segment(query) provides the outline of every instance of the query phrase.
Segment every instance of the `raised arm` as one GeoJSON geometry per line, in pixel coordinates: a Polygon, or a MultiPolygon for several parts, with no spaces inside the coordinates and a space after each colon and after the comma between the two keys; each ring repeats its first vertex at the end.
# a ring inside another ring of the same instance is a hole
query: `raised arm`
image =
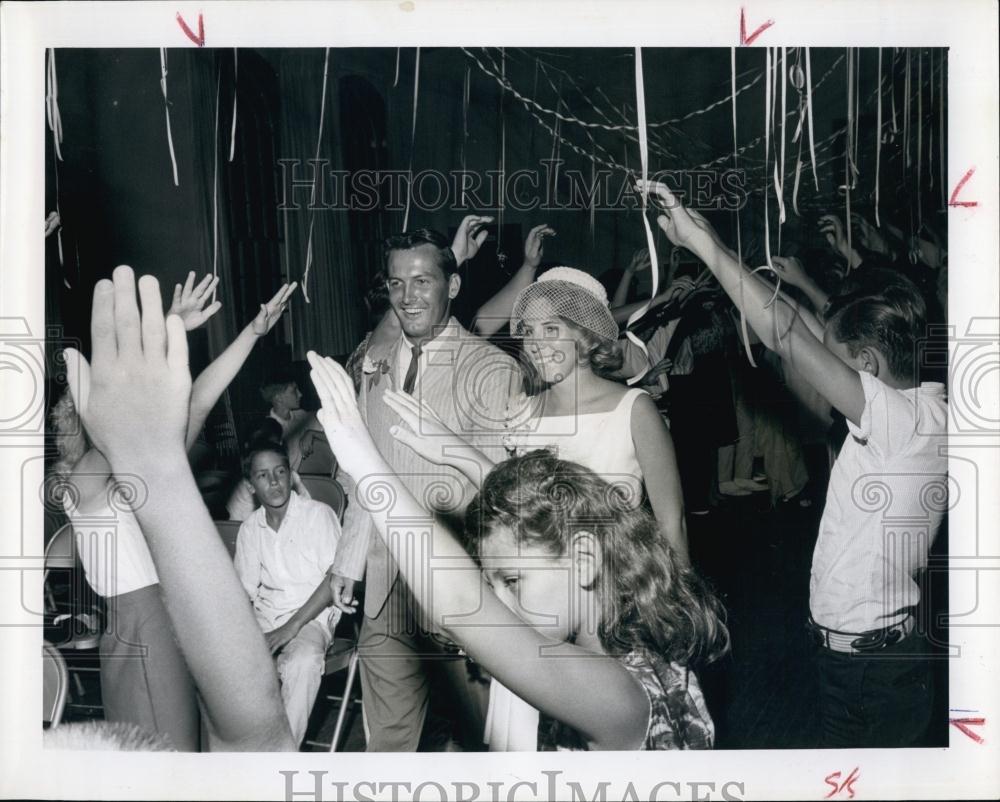
{"type": "Polygon", "coordinates": [[[706,264],[737,307],[743,310],[748,322],[765,346],[779,354],[852,422],[858,423],[864,408],[864,396],[859,374],[829,350],[813,333],[798,311],[781,298],[769,305],[774,290],[766,281],[751,273],[719,239],[711,225],[698,213],[684,208],[663,183],[649,182],[650,191],[657,194],[666,211],[658,217],[658,223],[674,244],[688,248],[706,264]]]}
{"type": "Polygon", "coordinates": [[[184,325],[176,314],[164,318],[158,283],[151,275],[140,279],[141,318],[136,300],[136,284],[131,268],[117,267],[113,281],[101,280],[94,289],[92,318],[93,368],[77,352],[67,348],[67,360],[80,369],[70,372],[71,392],[91,441],[107,457],[114,473],[141,476],[148,486],[148,499],[134,510],[149,545],[174,631],[205,705],[212,748],[227,750],[294,750],[280,695],[274,666],[228,554],[205,507],[189,467],[184,447],[191,387],[184,325]]]}
{"type": "Polygon", "coordinates": [[[280,318],[297,286],[297,281],[283,286],[266,304],[262,304],[259,312],[252,322],[246,326],[225,351],[202,371],[192,387],[190,410],[184,446],[189,449],[194,443],[208,416],[222,394],[242,368],[258,340],[269,332],[280,318]]]}
{"type": "Polygon", "coordinates": [[[446,525],[430,517],[380,455],[362,421],[349,375],[334,361],[309,352],[311,375],[323,404],[318,416],[336,453],[353,477],[370,477],[394,503],[378,505],[371,513],[376,527],[398,565],[401,574],[433,628],[444,631],[501,682],[532,705],[575,728],[603,749],[637,749],[644,735],[648,702],[643,691],[617,660],[546,638],[507,608],[482,579],[478,567],[446,525]],[[403,529],[393,524],[397,519],[407,523],[403,529]],[[428,522],[424,532],[419,522],[428,522]]]}
{"type": "Polygon", "coordinates": [[[489,337],[500,330],[509,322],[515,301],[520,292],[534,281],[544,254],[544,238],[556,235],[555,231],[546,224],[541,224],[531,229],[525,241],[524,252],[524,261],[519,269],[504,286],[477,310],[474,327],[478,334],[489,337]]]}
{"type": "Polygon", "coordinates": [[[622,277],[615,291],[610,304],[612,308],[624,306],[627,300],[629,289],[637,273],[651,268],[651,260],[647,248],[641,248],[634,253],[629,263],[624,270],[622,277]]]}

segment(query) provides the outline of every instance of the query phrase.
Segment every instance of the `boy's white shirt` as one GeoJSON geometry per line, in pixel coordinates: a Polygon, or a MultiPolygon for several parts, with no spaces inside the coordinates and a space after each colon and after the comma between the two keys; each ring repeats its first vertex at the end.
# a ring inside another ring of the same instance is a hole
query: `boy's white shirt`
{"type": "MultiPolygon", "coordinates": [[[[301,498],[292,490],[287,511],[277,533],[267,524],[265,508],[259,508],[243,522],[238,535],[235,559],[237,573],[252,602],[257,619],[263,631],[267,632],[282,625],[303,606],[322,581],[333,562],[340,533],[340,524],[334,511],[326,504],[301,498]]],[[[338,608],[332,607],[321,612],[314,620],[324,622],[339,614],[338,608]]]]}
{"type": "Polygon", "coordinates": [[[813,620],[821,626],[844,632],[856,633],[885,628],[904,621],[921,598],[914,574],[927,565],[927,555],[947,507],[947,458],[942,452],[947,436],[947,406],[944,384],[928,382],[909,390],[893,389],[864,371],[860,375],[866,403],[858,426],[848,422],[849,433],[832,470],[813,559],[810,586],[810,609],[813,620]]]}

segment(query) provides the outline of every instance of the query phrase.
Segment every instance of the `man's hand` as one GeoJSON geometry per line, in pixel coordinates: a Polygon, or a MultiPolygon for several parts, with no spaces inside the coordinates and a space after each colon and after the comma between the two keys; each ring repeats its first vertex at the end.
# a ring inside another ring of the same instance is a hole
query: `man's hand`
{"type": "Polygon", "coordinates": [[[395,439],[406,445],[427,461],[437,464],[446,464],[444,455],[446,450],[468,445],[461,437],[451,430],[429,406],[422,404],[411,395],[396,391],[387,391],[383,396],[384,403],[400,417],[404,425],[391,427],[390,432],[395,439]]]}
{"type": "Polygon", "coordinates": [[[159,284],[153,276],[143,276],[137,284],[143,307],[141,317],[136,299],[136,281],[131,267],[120,266],[114,270],[113,281],[102,279],[94,288],[91,319],[92,367],[76,349],[67,348],[65,353],[71,394],[88,435],[113,466],[134,464],[136,460],[159,458],[176,450],[183,452],[191,389],[187,342],[183,321],[176,314],[164,318],[159,284]]]}
{"type": "Polygon", "coordinates": [[[674,245],[686,248],[696,253],[703,249],[717,246],[724,247],[714,229],[702,215],[696,211],[685,208],[665,184],[661,182],[638,180],[637,189],[641,192],[645,186],[650,194],[654,195],[658,205],[664,212],[657,217],[657,223],[674,245]]]}
{"type": "Polygon", "coordinates": [[[251,324],[253,333],[259,337],[268,333],[275,325],[287,307],[289,299],[297,287],[297,281],[290,284],[284,284],[272,298],[266,304],[262,304],[259,312],[251,324]]]}
{"type": "Polygon", "coordinates": [[[525,241],[524,250],[524,260],[523,265],[533,269],[537,269],[541,263],[544,253],[544,237],[555,236],[556,232],[546,224],[541,224],[531,229],[525,241]]]}
{"type": "Polygon", "coordinates": [[[333,605],[338,609],[348,614],[356,613],[358,602],[354,595],[355,580],[341,575],[331,571],[328,575],[329,586],[333,597],[333,605]]]}
{"type": "Polygon", "coordinates": [[[879,229],[874,226],[867,220],[859,214],[853,213],[851,218],[858,233],[858,241],[861,246],[870,251],[885,256],[891,255],[891,249],[888,242],[879,229]]]}
{"type": "Polygon", "coordinates": [[[485,216],[469,215],[462,219],[451,246],[458,266],[475,257],[481,247],[488,237],[488,232],[485,227],[495,219],[491,216],[485,216]]]}
{"type": "Polygon", "coordinates": [[[269,632],[265,633],[265,639],[268,647],[273,655],[277,653],[297,635],[301,628],[298,624],[293,623],[293,619],[289,619],[286,623],[269,632]]]}
{"type": "Polygon", "coordinates": [[[221,308],[221,303],[217,301],[211,304],[206,309],[205,305],[218,285],[219,278],[207,273],[195,287],[195,272],[190,270],[184,285],[176,284],[174,291],[172,304],[167,314],[176,314],[183,320],[186,331],[191,331],[201,326],[221,308]]]}

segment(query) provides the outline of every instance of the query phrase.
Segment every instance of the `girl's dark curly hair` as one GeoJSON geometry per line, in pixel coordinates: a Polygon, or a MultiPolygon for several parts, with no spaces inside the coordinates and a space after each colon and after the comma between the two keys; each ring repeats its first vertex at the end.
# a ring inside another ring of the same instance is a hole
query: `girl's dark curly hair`
{"type": "Polygon", "coordinates": [[[597,633],[608,654],[621,655],[640,648],[692,667],[715,660],[729,650],[729,635],[724,622],[725,610],[703,580],[692,569],[680,565],[650,513],[630,507],[622,493],[586,467],[556,458],[550,451],[539,450],[501,462],[487,475],[481,490],[467,510],[465,531],[469,553],[478,554],[481,542],[499,527],[508,528],[520,542],[545,548],[554,555],[567,555],[571,538],[580,531],[590,532],[601,544],[602,563],[597,580],[602,616],[597,633]]]}

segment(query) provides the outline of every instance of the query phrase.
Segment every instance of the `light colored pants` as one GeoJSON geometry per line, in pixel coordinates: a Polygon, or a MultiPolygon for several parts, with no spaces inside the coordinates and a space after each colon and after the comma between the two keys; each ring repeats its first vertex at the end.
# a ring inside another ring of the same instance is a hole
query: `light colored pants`
{"type": "Polygon", "coordinates": [[[308,622],[290,642],[286,644],[275,660],[280,681],[282,697],[294,741],[298,746],[304,737],[312,709],[324,674],[326,653],[332,641],[332,631],[325,616],[308,622]]]}

